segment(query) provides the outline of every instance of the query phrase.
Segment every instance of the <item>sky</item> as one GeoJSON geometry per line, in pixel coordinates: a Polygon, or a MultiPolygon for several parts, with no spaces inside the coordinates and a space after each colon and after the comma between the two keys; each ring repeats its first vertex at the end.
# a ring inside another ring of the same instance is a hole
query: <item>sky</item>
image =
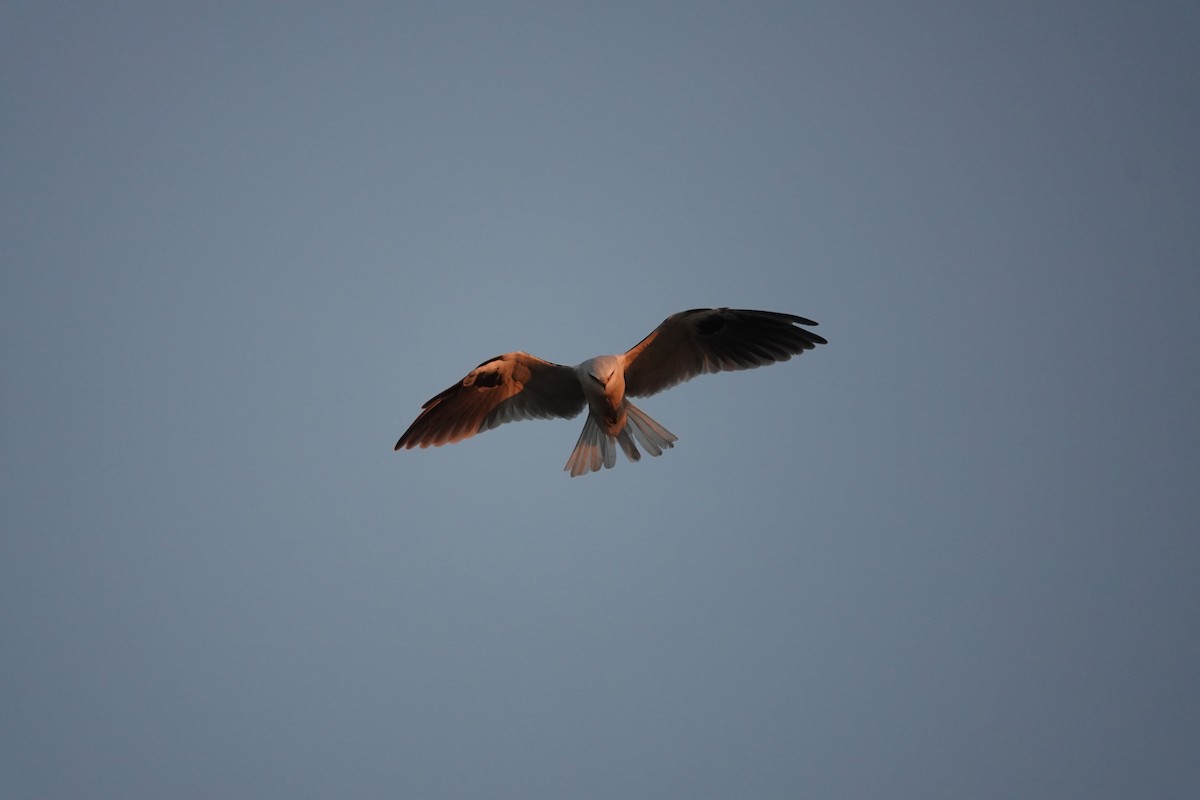
{"type": "Polygon", "coordinates": [[[1183,2],[732,2],[70,3],[0,4],[0,270],[0,796],[6,798],[864,798],[1200,797],[1200,337],[1200,5],[1183,2]],[[680,438],[672,451],[573,480],[562,472],[582,420],[518,422],[447,448],[392,452],[423,403],[488,357],[518,349],[564,364],[630,348],[671,312],[706,306],[770,309],[814,318],[830,344],[780,366],[699,378],[638,404],[680,438]]]}

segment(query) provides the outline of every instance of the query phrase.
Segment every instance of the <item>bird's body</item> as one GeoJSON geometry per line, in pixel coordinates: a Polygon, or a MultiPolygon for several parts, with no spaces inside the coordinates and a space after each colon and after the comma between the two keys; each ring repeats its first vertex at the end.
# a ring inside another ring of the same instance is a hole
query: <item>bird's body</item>
{"type": "Polygon", "coordinates": [[[548,362],[523,352],[506,353],[480,364],[463,379],[424,404],[422,412],[395,445],[395,449],[436,446],[457,442],[507,422],[535,418],[572,418],[586,408],[589,412],[579,439],[565,467],[573,477],[615,465],[617,445],[632,462],[640,458],[638,443],[654,457],[672,446],[677,437],[630,402],[627,398],[654,394],[700,374],[751,368],[787,360],[827,341],[803,327],[818,324],[805,318],[781,313],[722,308],[691,310],[672,315],[636,346],[623,354],[598,356],[571,367],[548,362]]]}

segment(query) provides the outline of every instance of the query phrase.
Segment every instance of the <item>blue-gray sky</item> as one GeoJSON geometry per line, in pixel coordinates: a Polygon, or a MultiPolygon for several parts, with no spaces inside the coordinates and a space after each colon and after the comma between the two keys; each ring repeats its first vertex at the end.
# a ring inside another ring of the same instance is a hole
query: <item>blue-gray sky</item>
{"type": "Polygon", "coordinates": [[[5,798],[652,797],[727,798],[1193,798],[1200,794],[1200,421],[1200,156],[1200,11],[1195,3],[15,3],[0,7],[2,478],[0,482],[0,792],[5,798]],[[772,309],[814,317],[830,345],[779,367],[698,379],[641,404],[681,439],[666,455],[574,480],[561,472],[581,421],[516,423],[452,447],[394,454],[391,446],[427,400],[485,358],[518,348],[564,364],[630,347],[671,312],[709,304],[772,309]]]}

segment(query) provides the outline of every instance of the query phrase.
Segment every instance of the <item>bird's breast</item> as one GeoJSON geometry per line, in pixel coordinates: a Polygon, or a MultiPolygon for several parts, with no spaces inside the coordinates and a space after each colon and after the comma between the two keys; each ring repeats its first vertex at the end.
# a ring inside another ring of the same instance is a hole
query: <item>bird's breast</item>
{"type": "Polygon", "coordinates": [[[585,392],[590,412],[609,436],[617,436],[624,427],[627,419],[622,387],[604,386],[589,386],[585,385],[585,392]]]}

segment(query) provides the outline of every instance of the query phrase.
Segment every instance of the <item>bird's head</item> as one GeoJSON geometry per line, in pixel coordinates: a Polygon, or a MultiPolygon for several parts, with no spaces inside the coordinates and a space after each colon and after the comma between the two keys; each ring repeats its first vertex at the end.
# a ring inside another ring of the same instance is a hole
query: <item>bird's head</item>
{"type": "Polygon", "coordinates": [[[590,379],[602,387],[607,387],[612,383],[614,376],[618,373],[620,366],[618,359],[612,356],[601,356],[587,362],[585,372],[590,379]]]}

